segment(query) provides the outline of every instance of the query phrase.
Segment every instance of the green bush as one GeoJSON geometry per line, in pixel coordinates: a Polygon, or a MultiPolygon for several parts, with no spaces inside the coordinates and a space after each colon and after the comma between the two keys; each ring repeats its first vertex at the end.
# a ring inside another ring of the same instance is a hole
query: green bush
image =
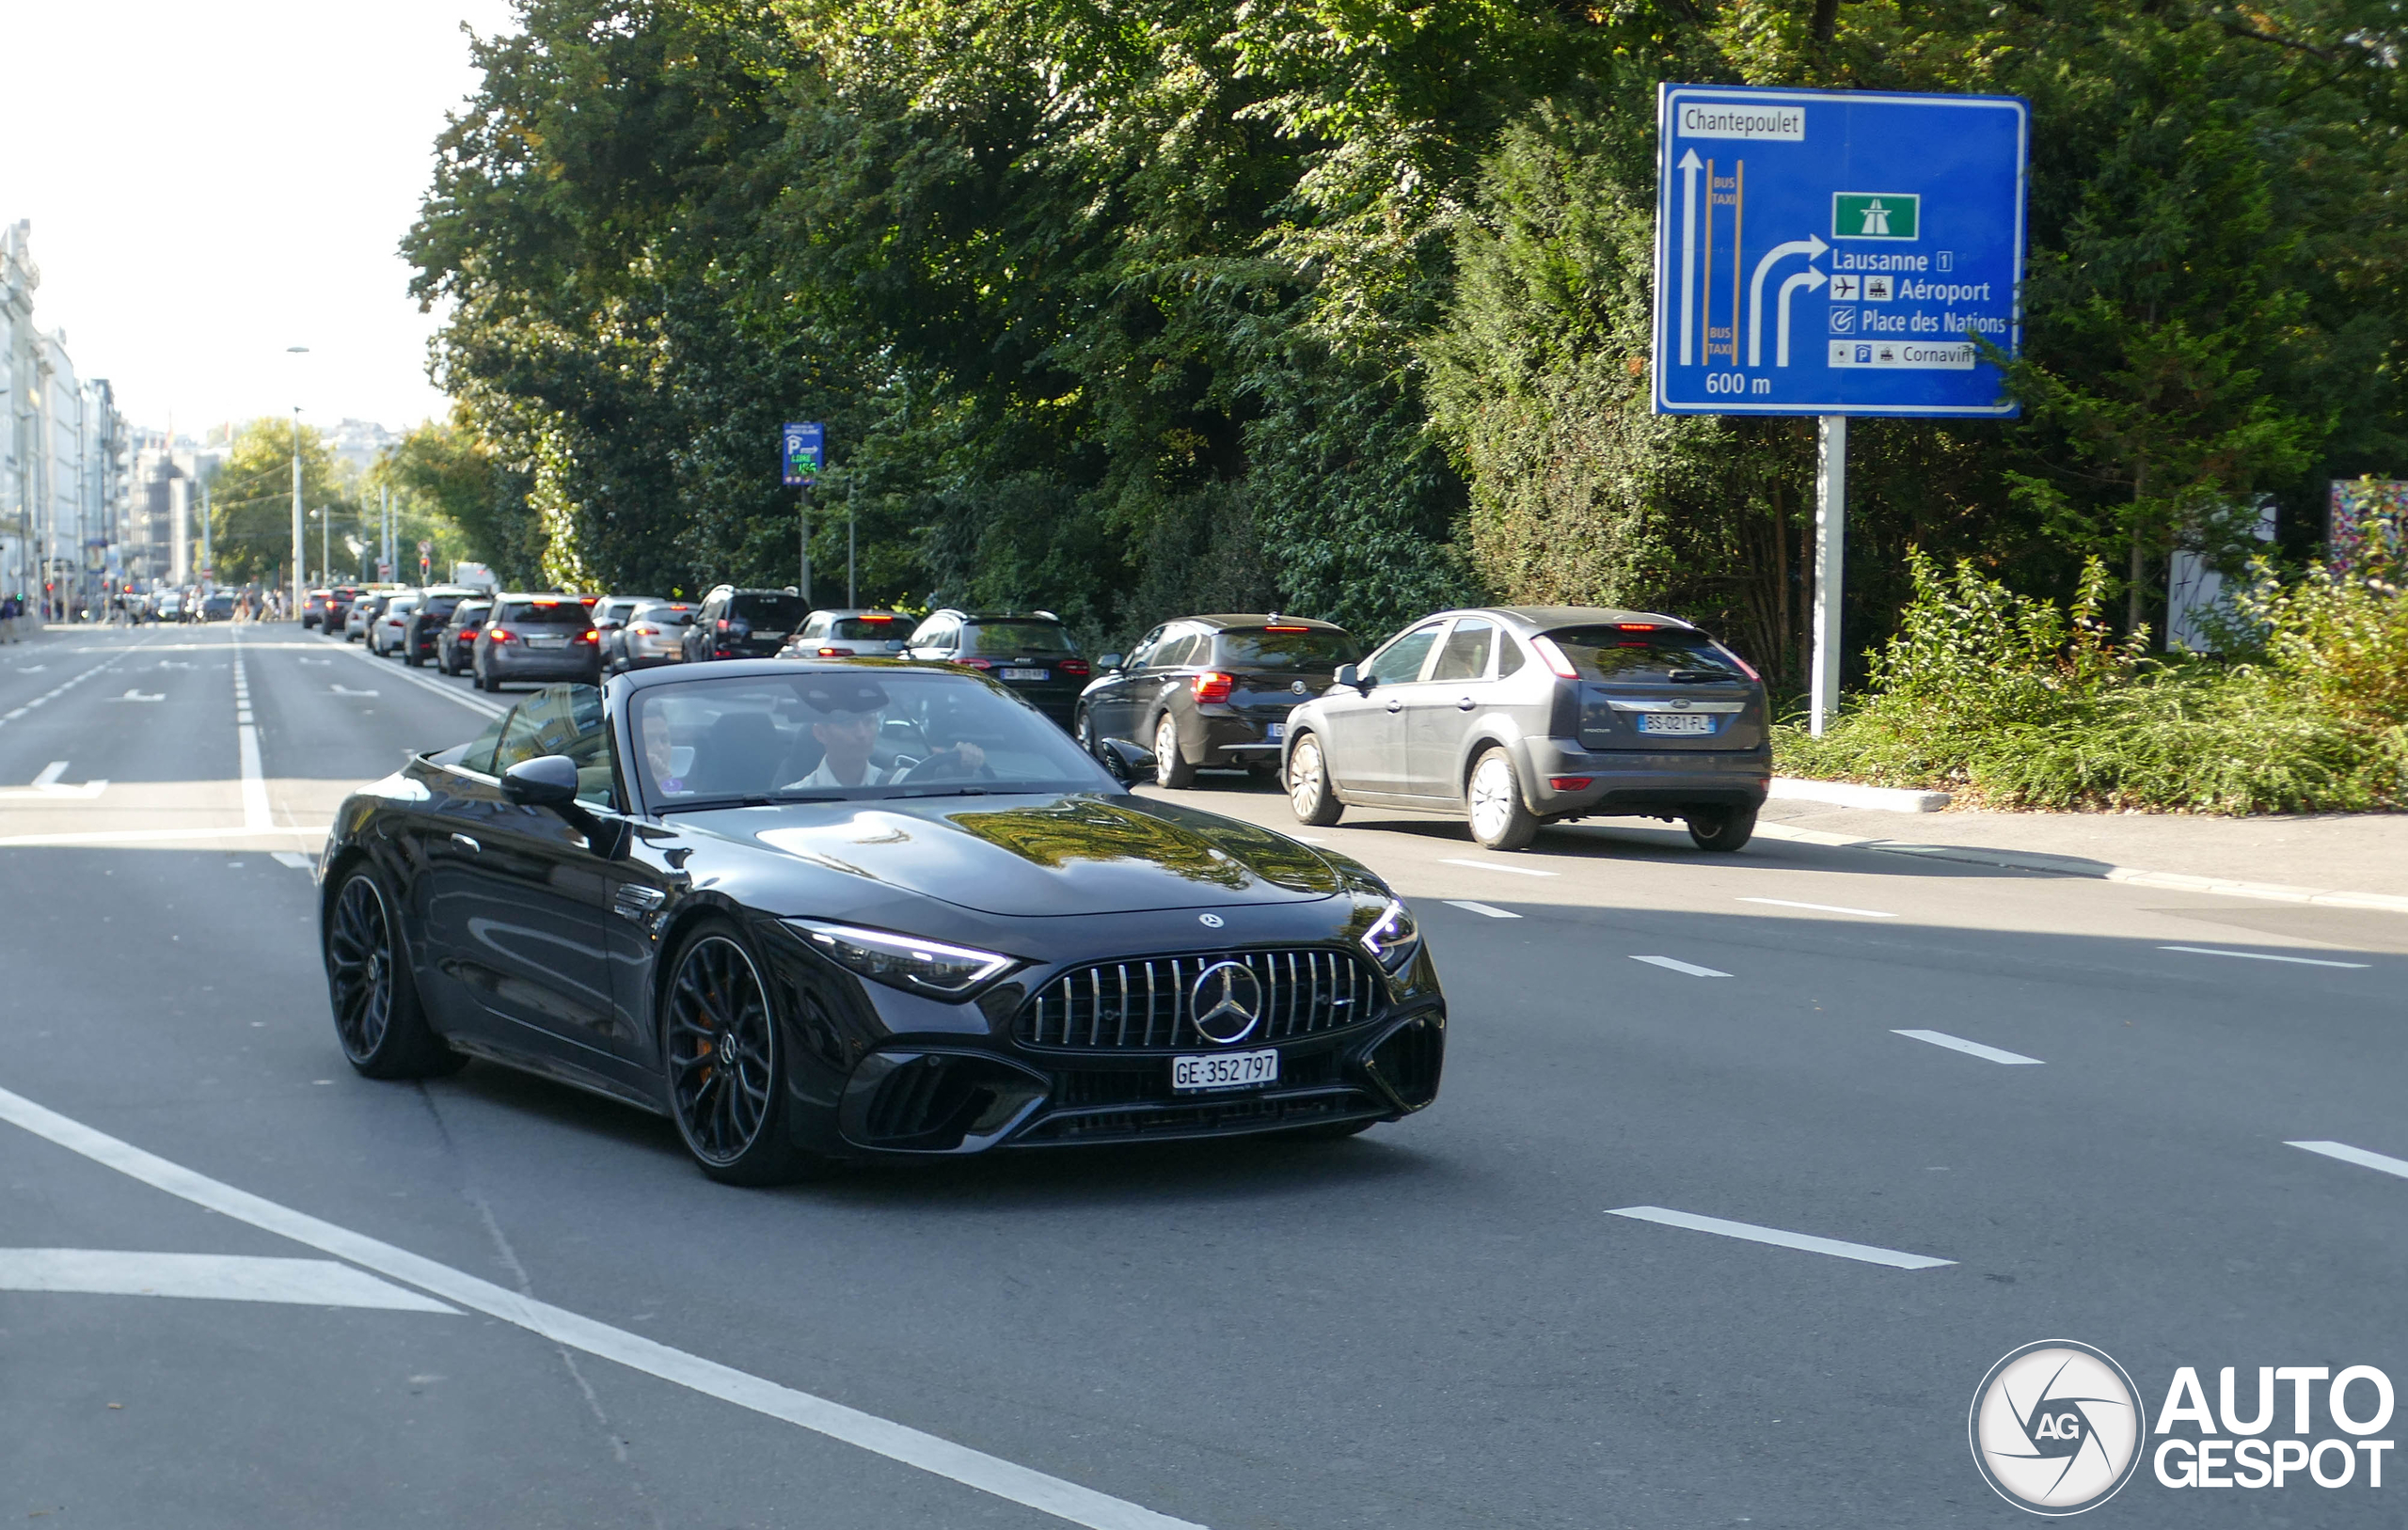
{"type": "Polygon", "coordinates": [[[2226,813],[2371,810],[2408,807],[2408,604],[2383,579],[2332,580],[2320,572],[2288,588],[2265,579],[2241,602],[2241,617],[2263,636],[2263,655],[2249,663],[2144,656],[2145,634],[2117,644],[2099,619],[2109,578],[2094,560],[2069,607],[2020,594],[1962,564],[1946,576],[1918,552],[1909,561],[1914,594],[1894,638],[1872,657],[1870,694],[1851,700],[1819,739],[1795,718],[1776,731],[1777,767],[1786,774],[1955,791],[1987,807],[2136,809],[2226,813]]]}

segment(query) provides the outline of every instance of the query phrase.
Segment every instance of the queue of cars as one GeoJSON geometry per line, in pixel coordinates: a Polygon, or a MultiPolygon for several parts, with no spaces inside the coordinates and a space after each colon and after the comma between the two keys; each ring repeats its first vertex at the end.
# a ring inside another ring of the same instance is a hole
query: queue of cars
{"type": "Polygon", "coordinates": [[[947,666],[975,671],[1063,728],[1098,759],[1115,743],[1141,754],[1159,787],[1186,789],[1207,769],[1242,769],[1283,788],[1301,824],[1334,825],[1350,806],[1462,813],[1479,843],[1501,851],[1527,847],[1544,823],[1600,816],[1647,816],[1684,823],[1700,848],[1732,851],[1749,841],[1771,777],[1768,702],[1761,678],[1744,660],[1693,624],[1656,613],[1589,607],[1500,607],[1441,612],[1413,623],[1366,656],[1349,632],[1329,623],[1277,612],[1199,614],[1159,624],[1129,651],[1088,661],[1055,613],[941,607],[917,620],[880,609],[812,609],[795,590],[720,585],[696,601],[630,594],[488,593],[467,588],[324,591],[316,620],[360,636],[372,652],[472,676],[480,690],[524,683],[583,682],[665,666],[768,658],[947,666]]]}

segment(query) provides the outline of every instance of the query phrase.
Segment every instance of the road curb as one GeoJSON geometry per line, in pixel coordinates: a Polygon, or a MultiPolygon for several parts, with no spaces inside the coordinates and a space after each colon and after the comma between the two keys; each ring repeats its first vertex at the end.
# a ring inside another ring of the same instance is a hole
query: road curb
{"type": "Polygon", "coordinates": [[[1755,830],[1756,837],[1830,847],[1859,848],[1933,860],[2118,882],[2165,890],[2289,903],[2371,909],[2408,914],[2408,896],[2264,883],[2147,870],[2070,857],[1966,846],[1921,844],[1891,840],[1863,838],[1760,822],[1755,830]]]}
{"type": "Polygon", "coordinates": [[[1814,801],[1862,809],[1915,813],[1944,812],[1953,802],[1952,795],[1943,791],[1886,788],[1848,782],[1776,776],[1771,779],[1768,791],[1769,798],[1814,801]]]}

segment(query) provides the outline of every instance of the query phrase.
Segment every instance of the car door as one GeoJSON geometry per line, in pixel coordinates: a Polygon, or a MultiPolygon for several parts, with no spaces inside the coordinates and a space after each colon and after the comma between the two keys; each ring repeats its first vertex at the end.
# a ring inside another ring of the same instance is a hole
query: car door
{"type": "Polygon", "coordinates": [[[1119,670],[1104,677],[1090,693],[1088,702],[1090,725],[1094,737],[1133,739],[1135,703],[1133,692],[1165,629],[1160,626],[1148,633],[1124,658],[1119,670]]]}
{"type": "MultiPolygon", "coordinates": [[[[428,918],[432,953],[459,995],[483,1009],[486,1031],[502,1045],[585,1070],[627,1049],[611,999],[604,929],[611,893],[609,865],[558,812],[509,803],[496,781],[440,844],[427,846],[436,869],[428,918]]],[[[567,754],[592,784],[579,797],[594,812],[615,816],[614,771],[599,690],[587,685],[554,685],[535,693],[513,710],[501,732],[490,770],[496,779],[515,764],[549,754],[567,754]]]]}
{"type": "Polygon", "coordinates": [[[1133,675],[1130,689],[1129,731],[1125,735],[1149,750],[1154,747],[1154,721],[1166,710],[1174,710],[1178,692],[1189,683],[1196,655],[1209,645],[1209,639],[1196,628],[1172,623],[1152,646],[1143,669],[1133,675]]]}
{"type": "Polygon", "coordinates": [[[1495,624],[1484,617],[1458,617],[1440,643],[1426,678],[1409,687],[1404,715],[1407,742],[1407,788],[1414,796],[1451,801],[1462,796],[1458,767],[1468,733],[1484,702],[1498,635],[1495,624]]]}
{"type": "Polygon", "coordinates": [[[1333,781],[1348,792],[1404,797],[1408,756],[1403,717],[1406,702],[1447,623],[1436,618],[1409,629],[1384,646],[1361,666],[1360,675],[1370,684],[1365,688],[1336,686],[1321,704],[1327,737],[1324,757],[1333,781]]]}

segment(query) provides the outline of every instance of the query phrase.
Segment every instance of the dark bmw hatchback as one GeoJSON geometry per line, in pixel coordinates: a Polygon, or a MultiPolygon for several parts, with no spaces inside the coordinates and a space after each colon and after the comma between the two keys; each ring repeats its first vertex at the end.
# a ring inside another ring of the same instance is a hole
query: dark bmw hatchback
{"type": "Polygon", "coordinates": [[[794,591],[721,586],[711,591],[681,635],[681,649],[686,662],[776,656],[811,612],[810,602],[794,591]]]}
{"type": "Polygon", "coordinates": [[[1271,613],[1201,615],[1173,621],[1149,632],[1128,655],[1105,655],[1099,674],[1080,698],[1073,731],[1091,751],[1114,737],[1136,743],[1153,752],[1158,784],[1172,788],[1189,787],[1198,767],[1241,767],[1267,773],[1277,769],[1288,715],[1301,701],[1327,689],[1337,667],[1360,656],[1352,635],[1331,623],[1271,613]]]}
{"type": "Polygon", "coordinates": [[[1017,694],[1057,723],[1069,728],[1080,693],[1089,682],[1091,666],[1077,655],[1076,645],[1061,621],[1051,612],[975,612],[946,608],[931,612],[911,635],[907,654],[912,659],[956,663],[981,671],[1017,694]]]}

